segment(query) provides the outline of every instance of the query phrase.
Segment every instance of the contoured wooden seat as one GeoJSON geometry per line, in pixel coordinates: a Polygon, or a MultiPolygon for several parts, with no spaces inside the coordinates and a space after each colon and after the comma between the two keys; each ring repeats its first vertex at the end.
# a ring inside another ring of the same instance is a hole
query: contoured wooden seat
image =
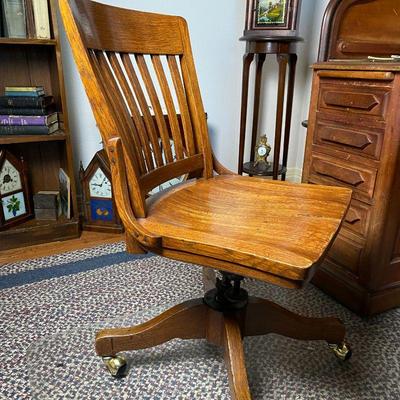
{"type": "Polygon", "coordinates": [[[122,373],[125,363],[118,352],[154,346],[174,338],[191,339],[200,337],[224,348],[233,399],[250,399],[242,343],[243,336],[261,335],[273,332],[303,340],[326,340],[339,358],[346,359],[350,354],[344,342],[345,331],[341,322],[335,318],[314,319],[298,316],[267,300],[250,297],[239,285],[243,277],[251,277],[290,288],[300,287],[309,279],[337,233],[349,204],[351,193],[348,189],[267,181],[235,175],[223,167],[214,157],[209,142],[206,119],[196,75],[186,22],[182,18],[123,9],[85,0],[60,0],[60,7],[69,41],[109,157],[113,176],[113,188],[119,213],[126,229],[128,251],[135,253],[152,252],[167,257],[198,264],[220,270],[223,277],[216,280],[216,288],[208,291],[202,299],[195,299],[176,306],[145,324],[130,328],[102,330],[96,337],[96,351],[105,361],[111,373],[116,376],[122,373]],[[155,196],[148,197],[149,192],[160,184],[186,174],[188,181],[155,196]]]}
{"type": "Polygon", "coordinates": [[[150,202],[147,217],[137,220],[145,229],[162,238],[162,248],[158,252],[164,256],[195,262],[207,266],[289,287],[299,287],[310,278],[318,262],[328,247],[335,235],[349,200],[349,191],[328,187],[309,185],[295,185],[278,181],[267,182],[263,179],[246,177],[235,175],[224,175],[208,179],[201,179],[181,185],[150,202]],[[197,255],[197,260],[190,259],[197,255]]]}

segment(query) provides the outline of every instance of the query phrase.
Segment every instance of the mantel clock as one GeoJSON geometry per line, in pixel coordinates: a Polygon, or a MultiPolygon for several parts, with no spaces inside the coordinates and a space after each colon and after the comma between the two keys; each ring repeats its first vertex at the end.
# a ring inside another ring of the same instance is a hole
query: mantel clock
{"type": "Polygon", "coordinates": [[[84,230],[96,231],[114,233],[119,233],[123,232],[123,227],[120,219],[118,215],[112,189],[111,178],[111,171],[107,155],[105,150],[100,150],[94,156],[85,171],[81,162],[80,175],[80,180],[82,188],[84,217],[83,226],[84,230]]]}
{"type": "Polygon", "coordinates": [[[0,150],[0,231],[24,222],[33,216],[31,199],[30,198],[27,171],[27,166],[23,159],[19,159],[9,151],[5,150],[0,150]]]}

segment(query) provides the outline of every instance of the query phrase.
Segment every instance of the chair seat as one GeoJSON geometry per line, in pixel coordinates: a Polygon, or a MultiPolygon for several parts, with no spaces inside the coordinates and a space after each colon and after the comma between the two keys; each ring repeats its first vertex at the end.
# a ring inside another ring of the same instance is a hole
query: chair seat
{"type": "Polygon", "coordinates": [[[162,248],[185,252],[213,259],[227,261],[243,267],[244,275],[254,276],[251,271],[263,272],[289,280],[303,281],[309,278],[309,273],[322,257],[339,229],[349,203],[351,191],[343,188],[298,184],[232,175],[227,175],[206,179],[200,179],[180,185],[150,202],[148,210],[148,218],[138,220],[147,230],[162,237],[162,248]]]}

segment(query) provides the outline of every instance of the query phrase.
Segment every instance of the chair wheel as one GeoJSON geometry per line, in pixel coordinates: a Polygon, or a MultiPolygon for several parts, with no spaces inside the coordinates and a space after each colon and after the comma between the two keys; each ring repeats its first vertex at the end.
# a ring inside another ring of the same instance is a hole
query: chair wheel
{"type": "Polygon", "coordinates": [[[118,355],[110,357],[102,357],[103,361],[111,375],[112,376],[116,378],[120,378],[125,376],[127,365],[126,359],[122,356],[118,355]]]}
{"type": "Polygon", "coordinates": [[[352,351],[349,345],[344,342],[340,344],[329,344],[330,349],[331,349],[335,356],[340,360],[344,362],[350,359],[352,355],[352,351]]]}

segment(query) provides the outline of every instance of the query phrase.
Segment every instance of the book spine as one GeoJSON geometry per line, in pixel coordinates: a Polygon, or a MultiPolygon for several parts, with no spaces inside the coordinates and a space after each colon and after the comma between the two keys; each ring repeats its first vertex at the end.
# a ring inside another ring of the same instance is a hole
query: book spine
{"type": "Polygon", "coordinates": [[[5,28],[5,33],[7,37],[14,38],[27,38],[26,29],[25,7],[24,0],[3,0],[3,9],[5,28]]]}
{"type": "Polygon", "coordinates": [[[22,116],[4,115],[0,115],[0,125],[24,126],[26,125],[35,126],[47,126],[57,121],[53,115],[49,116],[22,116]]]}
{"type": "Polygon", "coordinates": [[[35,109],[27,108],[6,108],[0,107],[0,114],[3,115],[10,115],[31,116],[43,116],[49,114],[49,112],[46,108],[38,109],[40,108],[35,109]]]}
{"type": "Polygon", "coordinates": [[[32,0],[25,0],[26,23],[27,32],[27,36],[30,38],[35,38],[36,36],[35,21],[34,23],[33,7],[32,0]]]}
{"type": "Polygon", "coordinates": [[[35,25],[37,38],[49,39],[51,38],[50,29],[50,25],[48,5],[48,0],[32,0],[33,6],[35,25]]]}
{"type": "Polygon", "coordinates": [[[48,134],[53,132],[58,129],[50,129],[50,127],[44,126],[8,126],[0,125],[0,135],[35,135],[48,134]]]}
{"type": "Polygon", "coordinates": [[[37,92],[21,91],[17,92],[9,91],[5,91],[5,96],[16,97],[36,97],[34,98],[40,97],[44,95],[44,92],[37,92]]]}
{"type": "Polygon", "coordinates": [[[10,107],[19,108],[42,108],[49,104],[52,104],[53,98],[48,96],[46,97],[40,97],[18,96],[0,96],[0,107],[7,108],[12,108],[10,107]]]}
{"type": "Polygon", "coordinates": [[[5,91],[16,92],[37,92],[44,91],[44,87],[42,86],[25,86],[27,87],[19,86],[6,86],[5,89],[5,91]]]}

